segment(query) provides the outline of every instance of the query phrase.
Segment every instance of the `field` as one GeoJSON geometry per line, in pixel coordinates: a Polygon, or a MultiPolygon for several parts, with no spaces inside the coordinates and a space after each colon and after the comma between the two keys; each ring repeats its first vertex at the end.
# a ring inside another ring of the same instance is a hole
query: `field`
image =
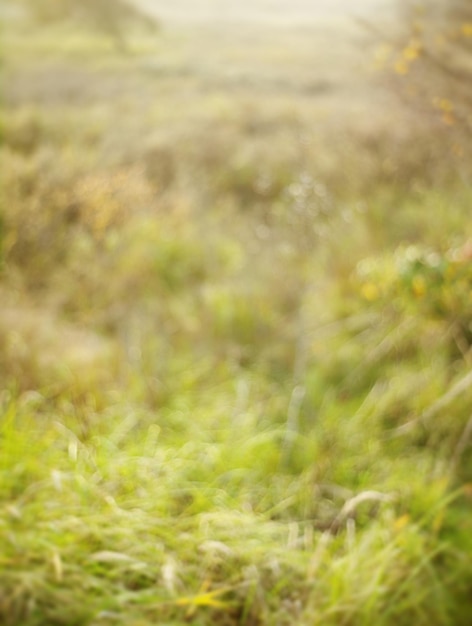
{"type": "Polygon", "coordinates": [[[459,144],[461,131],[404,104],[401,76],[389,66],[380,36],[334,13],[320,24],[179,18],[178,12],[157,24],[133,15],[105,22],[35,10],[32,15],[12,0],[2,8],[2,198],[0,213],[0,623],[9,626],[184,626],[468,626],[472,609],[472,467],[470,448],[472,433],[472,246],[470,156],[459,144]]]}

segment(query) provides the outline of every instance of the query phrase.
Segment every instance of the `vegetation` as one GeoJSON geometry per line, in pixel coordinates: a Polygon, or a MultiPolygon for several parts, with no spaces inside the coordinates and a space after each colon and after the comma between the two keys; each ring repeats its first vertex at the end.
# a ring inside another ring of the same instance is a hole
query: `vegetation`
{"type": "Polygon", "coordinates": [[[379,60],[382,65],[392,66],[397,77],[395,88],[403,101],[416,110],[419,116],[426,117],[434,131],[446,137],[439,145],[450,153],[461,156],[467,153],[467,161],[470,161],[470,135],[472,130],[470,93],[466,86],[471,78],[472,30],[472,6],[463,0],[453,0],[449,2],[434,0],[428,7],[409,1],[400,4],[402,28],[396,37],[383,37],[384,41],[379,51],[379,60]]]}
{"type": "MultiPolygon", "coordinates": [[[[127,35],[127,55],[117,48],[109,34],[82,21],[47,20],[40,30],[27,12],[11,11],[3,37],[2,202],[0,209],[0,622],[7,626],[146,625],[467,626],[472,609],[470,508],[472,495],[471,420],[472,291],[469,156],[448,150],[451,134],[431,133],[433,121],[391,101],[387,113],[372,108],[382,89],[367,81],[362,96],[369,120],[342,107],[346,95],[323,81],[323,61],[314,69],[311,34],[296,33],[297,49],[287,45],[294,33],[277,30],[275,43],[233,33],[231,41],[197,29],[127,35]],[[208,63],[214,45],[218,45],[222,65],[208,63]],[[235,64],[240,73],[229,76],[224,63],[235,64]]],[[[339,71],[352,94],[349,72],[330,66],[330,75],[339,71]]]]}

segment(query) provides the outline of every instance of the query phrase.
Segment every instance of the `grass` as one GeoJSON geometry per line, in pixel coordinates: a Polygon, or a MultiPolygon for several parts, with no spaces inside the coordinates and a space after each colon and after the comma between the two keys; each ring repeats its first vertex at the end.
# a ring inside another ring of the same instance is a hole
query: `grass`
{"type": "Polygon", "coordinates": [[[426,130],[399,109],[395,130],[377,110],[365,129],[355,112],[343,107],[342,87],[325,94],[298,88],[309,80],[307,39],[284,55],[277,47],[278,75],[264,73],[275,57],[272,42],[254,45],[256,85],[245,72],[252,57],[237,36],[223,51],[238,67],[239,79],[228,78],[218,66],[202,71],[198,55],[211,46],[205,33],[163,31],[156,42],[146,35],[123,56],[105,36],[79,30],[72,40],[58,24],[53,39],[21,22],[29,37],[5,33],[1,211],[0,412],[0,621],[8,626],[189,624],[206,625],[466,625],[470,620],[472,577],[469,519],[471,493],[470,434],[470,191],[439,143],[432,151],[426,130]],[[294,58],[306,60],[291,74],[294,58]]]}

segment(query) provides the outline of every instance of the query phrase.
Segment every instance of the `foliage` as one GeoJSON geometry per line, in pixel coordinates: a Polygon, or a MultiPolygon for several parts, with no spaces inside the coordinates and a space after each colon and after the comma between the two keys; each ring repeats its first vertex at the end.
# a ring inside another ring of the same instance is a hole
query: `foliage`
{"type": "Polygon", "coordinates": [[[457,248],[452,248],[442,254],[430,249],[413,246],[399,248],[395,253],[393,264],[389,257],[385,268],[377,261],[364,260],[358,269],[362,282],[361,290],[367,301],[378,301],[383,307],[387,303],[393,304],[403,313],[413,312],[416,316],[421,312],[425,319],[443,322],[445,330],[453,327],[455,331],[464,334],[463,338],[465,342],[472,321],[469,317],[472,279],[471,270],[470,241],[457,248]]]}
{"type": "Polygon", "coordinates": [[[17,4],[25,8],[35,22],[44,25],[70,23],[98,31],[110,36],[120,50],[127,50],[127,40],[126,33],[130,31],[130,27],[144,26],[148,29],[155,30],[156,24],[139,11],[132,2],[125,0],[16,0],[17,4]]]}
{"type": "Polygon", "coordinates": [[[399,138],[389,116],[379,135],[348,127],[337,144],[332,135],[313,137],[312,119],[317,100],[293,91],[290,109],[268,89],[257,94],[235,85],[227,98],[216,78],[177,65],[186,47],[201,48],[207,39],[147,40],[143,33],[132,57],[110,52],[104,33],[82,32],[71,49],[68,26],[46,23],[44,33],[24,24],[28,37],[7,33],[5,51],[9,72],[2,114],[2,271],[0,278],[0,622],[9,626],[158,624],[228,625],[468,625],[471,611],[470,517],[471,481],[471,335],[470,190],[446,163],[418,160],[425,137],[414,124],[399,138]],[[169,63],[149,69],[150,53],[169,63]]]}
{"type": "Polygon", "coordinates": [[[402,31],[398,38],[384,42],[378,52],[379,67],[389,68],[391,73],[396,74],[395,88],[402,99],[417,112],[418,116],[428,120],[433,132],[445,138],[441,141],[442,149],[447,151],[449,158],[455,158],[459,163],[466,153],[470,156],[469,151],[472,122],[471,114],[472,102],[468,85],[471,79],[472,39],[472,11],[470,3],[465,0],[455,0],[451,2],[434,1],[428,4],[408,2],[401,9],[402,31]]]}

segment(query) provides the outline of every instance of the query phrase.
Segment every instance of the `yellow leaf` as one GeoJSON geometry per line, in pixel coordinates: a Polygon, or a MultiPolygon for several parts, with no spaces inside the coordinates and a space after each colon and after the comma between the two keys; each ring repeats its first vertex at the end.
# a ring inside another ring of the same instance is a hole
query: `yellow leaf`
{"type": "MultiPolygon", "coordinates": [[[[218,597],[228,592],[230,588],[226,587],[210,591],[203,591],[192,596],[183,597],[176,600],[175,604],[179,606],[187,606],[192,613],[193,609],[199,607],[226,608],[230,605],[228,603],[218,599],[218,597]]],[[[202,590],[204,590],[207,586],[206,581],[202,586],[202,590]]]]}
{"type": "Polygon", "coordinates": [[[439,100],[438,104],[438,108],[446,113],[450,113],[453,111],[454,107],[453,103],[449,100],[445,98],[439,100]]]}
{"type": "Polygon", "coordinates": [[[402,55],[405,60],[412,61],[418,58],[420,54],[421,50],[421,43],[417,40],[412,40],[404,49],[402,55]]]}
{"type": "Polygon", "coordinates": [[[378,288],[375,284],[371,283],[367,283],[362,286],[361,291],[362,296],[368,301],[372,301],[376,300],[379,296],[379,290],[378,288]]]}
{"type": "Polygon", "coordinates": [[[59,553],[58,552],[54,552],[52,556],[52,565],[56,581],[57,582],[62,582],[63,578],[63,566],[61,557],[59,553]]]}
{"type": "Polygon", "coordinates": [[[465,37],[472,37],[472,22],[467,22],[463,24],[462,23],[461,29],[462,35],[465,37]]]}
{"type": "Polygon", "coordinates": [[[401,75],[405,75],[408,73],[409,69],[408,63],[403,59],[401,59],[396,62],[394,66],[394,70],[397,74],[401,75]]]}
{"type": "Polygon", "coordinates": [[[407,60],[410,61],[414,60],[419,57],[419,52],[417,49],[411,48],[407,47],[409,48],[404,49],[403,53],[403,57],[407,60]]]}
{"type": "Polygon", "coordinates": [[[421,297],[426,293],[426,286],[424,278],[420,276],[418,276],[413,279],[412,283],[413,291],[416,296],[421,297]]]}
{"type": "Polygon", "coordinates": [[[410,516],[409,514],[405,514],[397,518],[394,522],[394,529],[397,533],[398,532],[402,530],[407,526],[410,521],[410,516]]]}
{"type": "Polygon", "coordinates": [[[226,602],[218,600],[214,596],[214,592],[207,592],[209,593],[199,594],[194,596],[188,597],[179,598],[175,603],[179,606],[186,606],[205,607],[224,608],[228,606],[226,602]]]}

